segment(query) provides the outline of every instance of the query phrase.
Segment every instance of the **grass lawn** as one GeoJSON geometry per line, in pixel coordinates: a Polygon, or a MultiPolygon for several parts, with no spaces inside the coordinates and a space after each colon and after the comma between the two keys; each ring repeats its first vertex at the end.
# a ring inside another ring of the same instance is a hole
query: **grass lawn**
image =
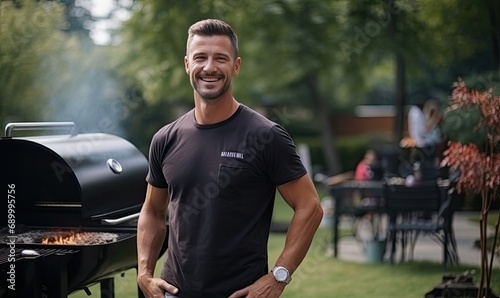
{"type": "MultiPolygon", "coordinates": [[[[292,283],[286,287],[283,298],[325,298],[338,297],[363,298],[367,297],[378,298],[402,297],[407,298],[423,298],[425,294],[433,289],[441,280],[442,275],[449,272],[460,273],[472,269],[476,270],[475,282],[479,281],[479,268],[473,268],[469,266],[460,266],[443,269],[440,263],[422,262],[414,262],[392,265],[385,263],[375,264],[348,262],[325,256],[325,252],[331,236],[331,230],[322,228],[316,235],[311,248],[304,261],[294,275],[292,283]]],[[[116,298],[130,298],[137,297],[136,278],[136,270],[128,270],[123,277],[118,275],[115,279],[116,298]]],[[[282,249],[285,239],[285,235],[272,233],[269,240],[269,255],[270,265],[271,267],[282,249]]],[[[284,221],[289,219],[293,212],[278,198],[276,205],[274,217],[275,221],[284,221]]],[[[493,285],[496,292],[500,294],[500,270],[498,269],[494,272],[493,285]]],[[[89,288],[93,294],[91,297],[99,297],[99,286],[89,288]]],[[[80,298],[89,297],[81,291],[69,296],[73,298],[80,298]]],[[[163,258],[158,262],[156,270],[159,275],[163,258]]]]}

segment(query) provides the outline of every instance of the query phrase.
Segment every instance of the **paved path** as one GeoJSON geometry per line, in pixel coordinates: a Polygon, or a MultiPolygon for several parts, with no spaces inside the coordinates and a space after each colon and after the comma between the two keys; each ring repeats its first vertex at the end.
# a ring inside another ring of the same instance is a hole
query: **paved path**
{"type": "MultiPolygon", "coordinates": [[[[480,250],[474,247],[474,243],[479,237],[479,225],[475,225],[469,221],[470,217],[477,216],[477,213],[457,212],[455,215],[453,224],[458,248],[458,252],[460,264],[480,265],[480,250]]],[[[414,254],[414,260],[424,260],[442,262],[442,248],[440,244],[428,236],[420,236],[416,244],[414,254]]],[[[342,237],[339,242],[339,259],[363,262],[367,261],[366,257],[363,251],[363,246],[361,241],[357,240],[353,237],[342,237]]],[[[399,260],[400,255],[397,251],[396,260],[399,260]]],[[[341,224],[349,224],[349,222],[342,221],[341,224]]],[[[388,254],[387,252],[384,259],[388,260],[388,254]]]]}

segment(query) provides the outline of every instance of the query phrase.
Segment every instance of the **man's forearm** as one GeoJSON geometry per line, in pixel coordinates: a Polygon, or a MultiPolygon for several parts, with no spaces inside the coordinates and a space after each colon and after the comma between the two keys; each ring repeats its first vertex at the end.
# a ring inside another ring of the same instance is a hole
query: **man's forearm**
{"type": "Polygon", "coordinates": [[[322,210],[320,206],[315,206],[314,208],[301,210],[296,210],[290,224],[286,238],[284,250],[277,260],[276,264],[284,266],[292,273],[295,271],[306,255],[311,244],[315,233],[322,219],[322,210]]]}
{"type": "Polygon", "coordinates": [[[161,248],[165,239],[166,233],[166,224],[165,220],[149,215],[145,216],[146,212],[142,211],[138,223],[137,243],[138,261],[138,278],[142,276],[153,276],[155,266],[159,256],[161,248]]]}

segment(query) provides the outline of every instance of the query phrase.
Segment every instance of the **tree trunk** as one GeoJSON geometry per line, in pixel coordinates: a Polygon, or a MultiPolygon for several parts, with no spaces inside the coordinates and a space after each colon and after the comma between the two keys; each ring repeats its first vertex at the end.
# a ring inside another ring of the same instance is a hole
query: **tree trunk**
{"type": "MultiPolygon", "coordinates": [[[[396,146],[403,137],[404,117],[405,93],[405,62],[398,44],[399,42],[397,29],[398,15],[394,14],[391,19],[389,24],[389,28],[392,36],[393,46],[395,57],[395,103],[394,101],[395,108],[394,127],[393,138],[393,142],[396,146]]],[[[394,0],[389,0],[390,7],[397,5],[394,0]]]]}
{"type": "Polygon", "coordinates": [[[500,15],[500,3],[496,0],[487,0],[487,6],[489,13],[490,20],[491,26],[492,31],[491,32],[493,53],[494,57],[495,65],[496,70],[493,75],[493,81],[500,81],[500,19],[499,21],[500,15]]]}
{"type": "Polygon", "coordinates": [[[332,124],[330,118],[329,109],[324,100],[319,89],[316,76],[313,73],[306,76],[306,82],[311,94],[311,97],[313,101],[315,114],[318,116],[320,133],[323,144],[323,152],[328,172],[328,174],[333,175],[340,173],[342,168],[339,162],[338,153],[335,144],[335,140],[333,136],[332,124]]]}
{"type": "Polygon", "coordinates": [[[395,107],[394,130],[394,143],[396,146],[403,137],[404,117],[405,95],[405,62],[401,55],[396,54],[395,63],[396,61],[395,78],[395,107]]]}

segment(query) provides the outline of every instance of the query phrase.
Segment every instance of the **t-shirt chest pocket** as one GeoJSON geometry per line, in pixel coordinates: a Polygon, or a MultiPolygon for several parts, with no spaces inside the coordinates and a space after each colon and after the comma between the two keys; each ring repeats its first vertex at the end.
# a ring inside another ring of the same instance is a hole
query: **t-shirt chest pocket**
{"type": "Polygon", "coordinates": [[[253,171],[244,165],[231,165],[221,164],[219,168],[218,176],[219,198],[236,203],[244,203],[242,199],[244,197],[248,197],[248,194],[254,191],[256,184],[260,177],[252,172],[253,171]]]}

